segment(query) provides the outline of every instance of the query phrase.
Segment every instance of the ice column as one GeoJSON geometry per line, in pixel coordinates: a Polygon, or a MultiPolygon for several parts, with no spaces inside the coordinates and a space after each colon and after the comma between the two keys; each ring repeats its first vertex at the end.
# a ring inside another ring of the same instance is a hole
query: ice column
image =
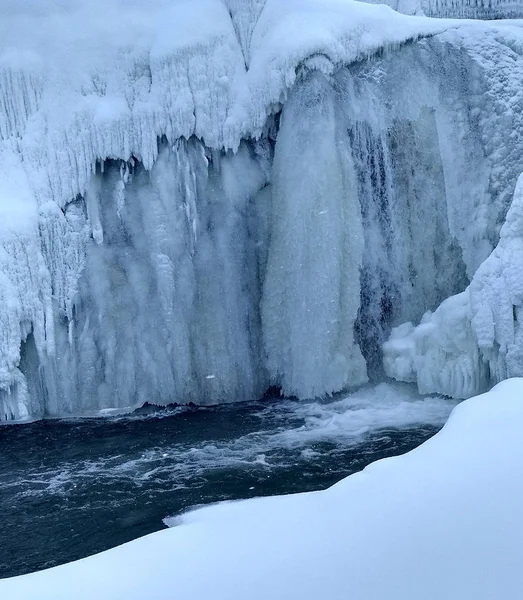
{"type": "Polygon", "coordinates": [[[353,334],[360,298],[360,271],[364,242],[356,179],[344,128],[340,126],[338,98],[328,79],[317,71],[305,75],[292,91],[284,108],[276,146],[273,171],[272,232],[262,306],[262,318],[265,349],[272,383],[281,386],[284,393],[304,398],[328,394],[350,385],[358,385],[366,381],[366,366],[353,334]]]}

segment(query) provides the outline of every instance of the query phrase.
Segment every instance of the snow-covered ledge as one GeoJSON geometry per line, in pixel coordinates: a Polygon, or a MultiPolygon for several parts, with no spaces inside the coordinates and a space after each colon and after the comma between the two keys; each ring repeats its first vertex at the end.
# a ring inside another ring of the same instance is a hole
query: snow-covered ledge
{"type": "Polygon", "coordinates": [[[521,517],[523,486],[520,475],[523,462],[523,378],[504,381],[488,393],[465,402],[456,407],[443,430],[419,448],[403,456],[379,461],[325,491],[218,504],[188,513],[173,523],[174,527],[89,558],[37,573],[0,581],[0,597],[12,600],[170,600],[175,597],[185,600],[274,600],[361,599],[370,600],[487,599],[520,600],[523,587],[523,521],[521,517]]]}

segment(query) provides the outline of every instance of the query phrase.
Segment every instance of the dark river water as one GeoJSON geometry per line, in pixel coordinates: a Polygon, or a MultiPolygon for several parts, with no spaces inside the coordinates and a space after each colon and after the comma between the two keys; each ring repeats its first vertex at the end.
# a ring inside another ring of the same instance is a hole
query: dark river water
{"type": "Polygon", "coordinates": [[[323,489],[378,459],[407,452],[434,435],[445,422],[455,403],[440,397],[421,398],[408,386],[382,384],[324,402],[303,402],[275,399],[254,403],[206,408],[189,408],[119,417],[43,421],[31,424],[0,426],[0,577],[7,577],[46,568],[93,554],[165,527],[163,520],[198,505],[225,500],[323,489]]]}

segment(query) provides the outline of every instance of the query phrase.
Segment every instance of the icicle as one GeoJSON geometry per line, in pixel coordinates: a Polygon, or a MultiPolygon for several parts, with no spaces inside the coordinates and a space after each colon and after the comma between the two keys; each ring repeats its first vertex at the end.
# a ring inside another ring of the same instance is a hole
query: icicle
{"type": "Polygon", "coordinates": [[[94,173],[90,187],[85,198],[92,236],[97,245],[101,245],[103,242],[103,230],[100,217],[100,178],[94,173]]]}
{"type": "Polygon", "coordinates": [[[199,226],[198,213],[196,202],[198,192],[197,188],[196,175],[194,167],[191,161],[191,156],[192,150],[187,142],[183,140],[179,140],[173,147],[173,152],[175,153],[177,170],[177,177],[182,194],[183,201],[182,205],[186,220],[189,233],[190,247],[190,255],[194,256],[196,246],[198,238],[198,228],[199,226]]]}
{"type": "Polygon", "coordinates": [[[117,181],[115,185],[115,192],[114,192],[116,203],[116,209],[118,218],[121,219],[122,217],[122,212],[124,208],[125,204],[125,180],[123,177],[117,181]]]}

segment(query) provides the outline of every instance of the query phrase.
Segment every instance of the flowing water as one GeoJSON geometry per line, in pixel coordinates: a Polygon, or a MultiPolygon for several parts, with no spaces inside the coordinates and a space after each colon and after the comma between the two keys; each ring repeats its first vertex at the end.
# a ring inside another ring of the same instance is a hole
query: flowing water
{"type": "Polygon", "coordinates": [[[74,560],[104,550],[165,527],[164,520],[197,505],[232,499],[306,491],[325,488],[376,460],[409,451],[436,433],[446,420],[456,402],[440,397],[419,397],[410,386],[382,384],[323,402],[301,402],[277,399],[207,408],[173,408],[157,412],[152,409],[128,416],[66,420],[47,420],[30,424],[0,426],[0,557],[0,577],[18,575],[74,560]]]}

